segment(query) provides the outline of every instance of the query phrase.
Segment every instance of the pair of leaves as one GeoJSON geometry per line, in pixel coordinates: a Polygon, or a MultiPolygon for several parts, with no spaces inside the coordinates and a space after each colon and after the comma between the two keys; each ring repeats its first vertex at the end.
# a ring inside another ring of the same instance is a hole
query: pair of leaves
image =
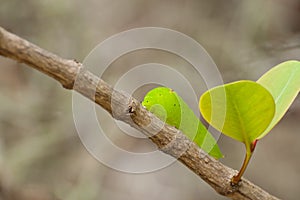
{"type": "Polygon", "coordinates": [[[287,61],[273,68],[261,77],[257,82],[249,81],[240,81],[228,84],[211,89],[202,95],[200,99],[199,106],[201,112],[204,118],[214,127],[228,136],[245,144],[246,150],[246,155],[242,166],[238,174],[232,178],[232,184],[237,185],[245,171],[256,145],[257,141],[265,136],[278,122],[283,116],[294,100],[299,92],[300,86],[300,62],[296,61],[287,61]]]}
{"type": "Polygon", "coordinates": [[[261,77],[257,82],[249,81],[240,81],[216,87],[205,92],[200,98],[199,107],[204,119],[210,123],[213,127],[230,137],[241,142],[245,143],[247,152],[251,151],[251,145],[254,141],[262,138],[274,127],[283,116],[299,92],[300,86],[300,62],[296,61],[287,61],[276,66],[261,77]]]}

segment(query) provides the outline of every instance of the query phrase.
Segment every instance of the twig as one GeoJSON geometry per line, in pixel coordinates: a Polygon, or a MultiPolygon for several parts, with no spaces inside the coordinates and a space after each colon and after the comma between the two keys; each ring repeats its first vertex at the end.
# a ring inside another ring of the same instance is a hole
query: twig
{"type": "Polygon", "coordinates": [[[60,82],[64,88],[73,89],[98,104],[112,115],[116,119],[123,121],[147,135],[158,147],[162,151],[176,158],[205,181],[219,193],[232,199],[246,200],[273,200],[278,199],[244,178],[238,187],[232,187],[230,184],[231,179],[236,173],[236,171],[224,165],[208,155],[195,144],[188,139],[180,131],[173,127],[166,125],[152,114],[142,107],[138,101],[126,93],[114,90],[110,85],[88,71],[84,70],[81,64],[73,60],[64,59],[45,50],[11,33],[0,27],[0,55],[25,63],[60,82]],[[159,133],[152,135],[155,131],[160,129],[159,133]],[[76,86],[74,84],[76,78],[76,86]],[[183,153],[182,149],[186,149],[183,153]],[[113,113],[112,106],[114,107],[113,113]]]}

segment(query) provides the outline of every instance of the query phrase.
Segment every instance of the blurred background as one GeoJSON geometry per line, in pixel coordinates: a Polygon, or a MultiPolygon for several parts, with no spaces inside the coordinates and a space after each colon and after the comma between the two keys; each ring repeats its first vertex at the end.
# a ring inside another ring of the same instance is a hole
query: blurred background
{"type": "MultiPolygon", "coordinates": [[[[84,1],[74,0],[44,0],[40,1],[30,0],[0,0],[0,25],[10,31],[40,46],[65,58],[75,59],[81,62],[96,45],[112,35],[132,28],[150,26],[169,28],[184,33],[199,42],[208,52],[216,63],[225,83],[242,79],[256,80],[265,72],[280,62],[291,59],[300,60],[300,0],[254,0],[250,1],[230,0],[225,1],[213,0],[166,0],[162,1],[130,0],[117,1],[101,0],[84,1]]],[[[89,200],[100,199],[124,200],[147,199],[173,200],[186,199],[202,199],[207,200],[226,199],[218,194],[203,181],[180,163],[176,162],[161,170],[144,174],[132,174],[119,172],[100,163],[88,152],[80,141],[74,123],[72,113],[72,92],[64,89],[55,81],[31,68],[6,58],[0,57],[0,199],[6,200],[23,199],[62,199],[66,200],[83,199],[89,200]]],[[[272,194],[284,199],[299,199],[300,193],[300,155],[300,101],[298,97],[280,123],[272,130],[270,134],[259,142],[256,151],[244,176],[272,194]]],[[[115,83],[121,75],[135,65],[150,62],[163,63],[185,71],[187,63],[174,55],[151,50],[132,52],[120,58],[112,64],[104,79],[111,84],[115,83]]],[[[244,146],[222,135],[218,142],[225,156],[221,162],[235,169],[239,169],[244,157],[244,146]]],[[[145,139],[131,138],[108,126],[107,130],[113,130],[111,138],[116,145],[128,150],[145,147],[142,152],[156,147],[145,139]]],[[[109,125],[115,127],[114,122],[107,116],[102,119],[109,125]]],[[[145,88],[136,94],[141,101],[145,88]]]]}

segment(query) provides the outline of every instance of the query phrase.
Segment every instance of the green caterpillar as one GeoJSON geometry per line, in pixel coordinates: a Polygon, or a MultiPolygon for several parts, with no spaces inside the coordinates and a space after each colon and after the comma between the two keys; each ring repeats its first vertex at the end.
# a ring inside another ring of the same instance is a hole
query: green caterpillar
{"type": "Polygon", "coordinates": [[[164,87],[157,87],[148,92],[145,96],[142,104],[145,108],[154,114],[163,121],[170,125],[174,126],[178,129],[182,131],[186,136],[197,144],[201,148],[209,154],[217,159],[222,158],[223,156],[213,136],[209,133],[205,127],[194,113],[177,93],[172,90],[172,89],[164,87]]]}

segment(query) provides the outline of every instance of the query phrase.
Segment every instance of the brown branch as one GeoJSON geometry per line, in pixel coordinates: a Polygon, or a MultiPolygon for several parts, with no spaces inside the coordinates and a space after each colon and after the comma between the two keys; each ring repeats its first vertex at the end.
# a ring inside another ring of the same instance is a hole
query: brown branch
{"type": "Polygon", "coordinates": [[[236,173],[236,171],[224,165],[208,155],[177,129],[165,124],[145,109],[141,105],[138,101],[126,93],[114,90],[110,85],[88,71],[84,70],[81,64],[75,61],[61,58],[7,31],[0,27],[0,55],[25,63],[34,68],[52,77],[62,84],[62,86],[68,89],[73,89],[98,104],[111,114],[114,118],[125,122],[139,130],[148,136],[158,147],[162,151],[176,158],[211,186],[220,194],[228,197],[232,199],[246,200],[265,200],[263,199],[273,200],[278,199],[244,178],[238,187],[233,187],[229,184],[231,179],[236,173]],[[153,135],[150,133],[155,133],[155,130],[160,130],[158,134],[153,135]],[[73,84],[77,78],[75,85],[73,84]]]}

